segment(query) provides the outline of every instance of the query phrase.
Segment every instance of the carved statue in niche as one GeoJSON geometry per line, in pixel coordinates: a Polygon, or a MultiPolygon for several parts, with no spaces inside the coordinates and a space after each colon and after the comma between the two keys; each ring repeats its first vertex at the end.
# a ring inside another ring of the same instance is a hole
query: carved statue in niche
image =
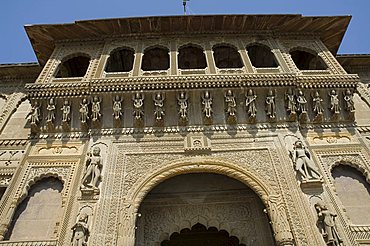
{"type": "Polygon", "coordinates": [[[316,168],[311,158],[310,154],[303,144],[301,140],[297,140],[294,144],[293,151],[290,152],[290,155],[293,162],[295,166],[295,170],[299,172],[303,181],[321,180],[321,176],[319,172],[316,168]]]}
{"type": "Polygon", "coordinates": [[[355,110],[353,98],[353,94],[350,89],[345,89],[347,90],[343,93],[344,95],[344,99],[346,106],[346,110],[350,112],[354,112],[355,110]]]}
{"type": "Polygon", "coordinates": [[[88,113],[88,102],[86,98],[84,98],[80,104],[80,110],[79,108],[80,116],[81,123],[86,123],[89,118],[88,113]]]}
{"type": "Polygon", "coordinates": [[[120,96],[118,95],[116,95],[113,100],[113,115],[115,120],[119,120],[121,118],[122,114],[121,109],[122,111],[122,100],[120,96]]]}
{"type": "Polygon", "coordinates": [[[307,101],[304,95],[302,90],[300,90],[298,91],[297,100],[297,110],[302,114],[307,112],[307,101]]]}
{"type": "Polygon", "coordinates": [[[321,202],[319,202],[315,204],[315,209],[317,213],[318,219],[317,223],[321,233],[327,245],[336,246],[342,245],[343,240],[340,237],[336,228],[335,221],[336,214],[328,210],[327,206],[321,202]]]}
{"type": "Polygon", "coordinates": [[[266,98],[266,112],[268,117],[272,120],[276,118],[276,112],[275,97],[274,92],[270,89],[266,98]]]}
{"type": "Polygon", "coordinates": [[[324,114],[323,113],[323,108],[322,104],[323,100],[320,96],[319,92],[317,90],[314,95],[312,101],[313,99],[313,110],[316,114],[316,116],[324,114]]]}
{"type": "Polygon", "coordinates": [[[143,107],[144,103],[144,95],[143,95],[138,92],[134,94],[132,99],[133,101],[134,110],[133,114],[135,119],[137,120],[141,120],[144,115],[143,107]]]}
{"type": "Polygon", "coordinates": [[[212,106],[212,98],[209,92],[210,91],[206,91],[202,97],[203,111],[205,115],[206,118],[210,119],[212,116],[212,111],[213,113],[212,106]]]}
{"type": "Polygon", "coordinates": [[[251,119],[255,119],[256,117],[257,110],[256,105],[256,100],[257,96],[255,94],[252,89],[249,89],[245,97],[246,97],[245,106],[246,104],[247,112],[248,114],[251,119]]]}
{"type": "Polygon", "coordinates": [[[87,222],[88,220],[88,215],[85,213],[81,213],[76,224],[70,229],[74,232],[73,233],[71,244],[73,246],[86,246],[87,244],[88,239],[89,235],[89,231],[87,222]]]}
{"type": "Polygon", "coordinates": [[[103,166],[102,158],[100,155],[100,151],[101,151],[99,147],[95,146],[92,151],[92,155],[91,152],[87,153],[87,158],[86,162],[87,168],[85,173],[82,179],[81,185],[81,189],[98,189],[97,185],[99,180],[101,176],[101,170],[103,166]]]}
{"type": "Polygon", "coordinates": [[[330,97],[330,109],[334,115],[338,115],[340,112],[339,99],[337,94],[335,90],[332,90],[329,95],[330,97]]]}
{"type": "Polygon", "coordinates": [[[295,117],[297,108],[295,98],[294,92],[293,91],[290,87],[285,95],[286,101],[286,105],[287,111],[289,114],[292,120],[295,120],[295,117]]]}
{"type": "Polygon", "coordinates": [[[184,121],[187,121],[188,119],[187,113],[188,103],[188,97],[187,93],[182,91],[177,96],[178,103],[179,107],[179,111],[180,119],[184,121]]]}
{"type": "Polygon", "coordinates": [[[98,96],[94,96],[93,100],[92,101],[92,108],[91,106],[92,114],[92,121],[94,122],[99,121],[99,120],[101,116],[100,109],[101,111],[101,105],[100,107],[101,101],[98,96]]]}
{"type": "Polygon", "coordinates": [[[64,101],[63,107],[61,108],[62,114],[62,122],[64,123],[68,123],[70,121],[70,117],[71,107],[68,100],[66,98],[64,101]]]}
{"type": "Polygon", "coordinates": [[[28,114],[26,118],[30,117],[30,121],[31,125],[37,126],[40,121],[40,107],[38,102],[36,100],[32,106],[31,112],[28,114]]]}
{"type": "Polygon", "coordinates": [[[229,118],[230,117],[235,117],[236,115],[236,100],[234,95],[232,91],[231,90],[227,90],[224,97],[225,97],[226,108],[226,112],[229,118]]]}
{"type": "Polygon", "coordinates": [[[47,122],[49,123],[53,123],[55,119],[55,111],[56,107],[54,101],[54,99],[52,98],[50,98],[49,102],[46,109],[47,109],[48,114],[47,115],[47,122]]]}
{"type": "Polygon", "coordinates": [[[164,102],[165,98],[163,94],[159,92],[158,92],[154,94],[153,95],[153,99],[155,108],[154,110],[154,114],[156,121],[161,121],[163,118],[165,114],[165,112],[163,108],[164,106],[164,102]]]}

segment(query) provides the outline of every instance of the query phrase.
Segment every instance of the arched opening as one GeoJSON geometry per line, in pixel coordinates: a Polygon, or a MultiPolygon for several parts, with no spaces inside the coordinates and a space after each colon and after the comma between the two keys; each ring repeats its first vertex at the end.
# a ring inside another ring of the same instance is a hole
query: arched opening
{"type": "Polygon", "coordinates": [[[218,45],[213,47],[213,52],[215,63],[217,68],[242,68],[243,64],[239,53],[236,49],[227,45],[218,45]]]}
{"type": "Polygon", "coordinates": [[[304,51],[302,50],[296,49],[289,52],[292,58],[298,69],[303,70],[323,70],[327,69],[327,67],[323,60],[317,54],[315,55],[309,52],[304,51]]]}
{"type": "Polygon", "coordinates": [[[268,217],[264,212],[265,208],[261,200],[255,192],[241,182],[223,175],[207,173],[191,173],[176,176],[168,179],[154,187],[146,196],[142,202],[138,211],[142,215],[137,220],[136,241],[135,246],[150,245],[245,245],[275,245],[273,236],[268,217]],[[229,243],[233,242],[237,244],[217,244],[221,240],[229,243]],[[205,240],[212,243],[204,244],[205,240]]]}
{"type": "Polygon", "coordinates": [[[4,240],[17,241],[46,240],[55,238],[55,230],[62,211],[62,199],[61,192],[63,188],[62,182],[58,178],[48,177],[50,178],[45,178],[35,183],[30,189],[27,196],[18,206],[14,214],[7,233],[4,240]]]}
{"type": "Polygon", "coordinates": [[[142,63],[142,70],[144,71],[165,70],[169,69],[170,64],[169,51],[168,49],[161,47],[153,47],[145,50],[144,53],[142,63]]]}
{"type": "Polygon", "coordinates": [[[176,232],[171,235],[169,240],[165,240],[161,242],[161,246],[202,246],[206,245],[215,246],[223,246],[227,245],[238,246],[247,246],[244,244],[240,244],[238,238],[234,236],[230,236],[228,232],[224,230],[219,230],[215,227],[211,227],[207,228],[207,227],[199,223],[198,223],[190,228],[185,228],[180,231],[180,233],[176,232]]]}
{"type": "Polygon", "coordinates": [[[366,180],[362,173],[356,169],[350,166],[344,165],[340,165],[333,168],[332,175],[338,196],[345,207],[347,216],[348,216],[353,224],[358,225],[368,225],[370,222],[370,184],[366,180]]]}
{"type": "Polygon", "coordinates": [[[207,63],[206,60],[205,55],[202,49],[193,45],[189,45],[181,47],[180,47],[178,51],[178,65],[180,69],[203,69],[207,67],[207,63]]]}
{"type": "Polygon", "coordinates": [[[278,65],[275,59],[275,57],[270,48],[264,45],[260,44],[252,44],[247,47],[248,55],[253,66],[257,68],[271,68],[278,67],[278,65]]]}
{"type": "Polygon", "coordinates": [[[134,52],[132,49],[124,48],[120,48],[113,50],[110,54],[109,59],[108,57],[107,64],[105,70],[107,72],[127,72],[131,71],[133,67],[134,57],[134,52]]]}
{"type": "Polygon", "coordinates": [[[79,55],[64,61],[59,65],[58,71],[55,77],[58,78],[79,77],[83,77],[86,73],[90,61],[90,57],[83,55],[79,55]]]}

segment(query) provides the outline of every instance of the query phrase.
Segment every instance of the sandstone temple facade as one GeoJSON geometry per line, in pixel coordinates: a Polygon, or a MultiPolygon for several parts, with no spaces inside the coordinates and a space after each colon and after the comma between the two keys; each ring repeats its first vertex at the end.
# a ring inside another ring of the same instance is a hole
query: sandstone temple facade
{"type": "Polygon", "coordinates": [[[370,246],[370,89],[370,55],[338,55],[337,51],[351,18],[347,16],[309,17],[298,15],[206,15],[129,18],[80,21],[69,24],[33,25],[25,27],[39,63],[0,64],[0,245],[19,246],[83,245],[94,246],[168,246],[172,245],[315,246],[321,245],[370,246]]]}

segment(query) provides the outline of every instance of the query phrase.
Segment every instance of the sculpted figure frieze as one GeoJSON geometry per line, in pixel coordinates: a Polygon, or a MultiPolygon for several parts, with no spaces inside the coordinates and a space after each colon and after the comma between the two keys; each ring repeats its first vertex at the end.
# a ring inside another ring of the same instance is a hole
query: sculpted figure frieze
{"type": "Polygon", "coordinates": [[[143,104],[144,106],[144,95],[138,92],[134,94],[132,100],[133,100],[134,112],[133,111],[134,119],[137,120],[142,120],[142,118],[144,115],[143,104]]]}
{"type": "Polygon", "coordinates": [[[337,230],[336,225],[335,219],[337,215],[329,210],[325,204],[321,202],[319,202],[315,204],[315,209],[317,213],[318,219],[317,224],[322,235],[327,245],[334,246],[338,246],[342,245],[343,240],[341,238],[337,230]]]}
{"type": "Polygon", "coordinates": [[[181,120],[183,121],[187,121],[188,119],[188,94],[186,92],[182,91],[177,95],[177,99],[179,107],[179,113],[178,111],[181,120]]]}
{"type": "Polygon", "coordinates": [[[55,110],[56,108],[55,103],[53,98],[50,98],[46,109],[47,109],[47,123],[53,123],[55,119],[55,110]]]}
{"type": "Polygon", "coordinates": [[[297,140],[294,144],[293,152],[292,150],[290,154],[290,155],[295,167],[295,170],[301,175],[302,181],[306,181],[319,180],[321,179],[321,175],[317,169],[316,168],[311,158],[311,156],[309,152],[303,144],[302,140],[297,140]]]}
{"type": "Polygon", "coordinates": [[[89,230],[87,222],[88,220],[88,215],[85,213],[81,213],[76,223],[71,229],[73,232],[71,246],[86,246],[87,244],[88,238],[90,233],[89,230]]]}
{"type": "Polygon", "coordinates": [[[236,106],[237,106],[235,97],[232,91],[228,89],[224,96],[225,98],[226,110],[226,114],[227,112],[228,117],[235,117],[236,115],[236,106]]]}
{"type": "Polygon", "coordinates": [[[346,106],[346,110],[350,112],[354,112],[355,110],[353,98],[353,94],[350,89],[347,89],[344,93],[344,99],[346,106]]]}
{"type": "Polygon", "coordinates": [[[95,146],[92,150],[92,154],[91,152],[87,153],[87,157],[86,164],[87,168],[82,179],[81,186],[81,190],[87,190],[91,189],[94,190],[98,190],[98,182],[101,177],[101,171],[103,167],[103,165],[102,158],[100,154],[101,151],[99,147],[95,146]]]}
{"type": "Polygon", "coordinates": [[[315,114],[315,120],[317,121],[321,121],[322,119],[323,112],[323,108],[322,104],[323,100],[320,96],[319,92],[317,90],[313,96],[312,95],[313,106],[313,110],[315,114]]]}
{"type": "Polygon", "coordinates": [[[290,118],[290,120],[295,120],[296,118],[297,105],[296,104],[295,95],[292,89],[293,88],[289,88],[285,95],[286,101],[286,108],[290,118]]]}
{"type": "Polygon", "coordinates": [[[122,115],[122,100],[120,96],[118,95],[116,95],[113,100],[113,115],[115,120],[120,120],[120,119],[122,115]]]}
{"type": "Polygon", "coordinates": [[[213,111],[212,108],[212,100],[213,100],[209,92],[210,91],[206,91],[202,97],[203,112],[206,119],[211,119],[213,111]]]}
{"type": "Polygon", "coordinates": [[[40,106],[38,102],[39,101],[35,101],[33,105],[32,106],[31,112],[28,114],[27,119],[29,116],[30,120],[31,125],[33,125],[37,126],[40,121],[40,106]]]}
{"type": "Polygon", "coordinates": [[[155,108],[154,110],[154,114],[156,121],[160,121],[163,120],[164,114],[165,116],[164,103],[165,98],[164,94],[158,92],[154,94],[153,95],[153,99],[155,108]]]}
{"type": "Polygon", "coordinates": [[[276,118],[276,113],[275,96],[273,90],[270,89],[268,92],[268,94],[265,101],[266,105],[266,113],[270,120],[275,120],[276,118]]]}
{"type": "Polygon", "coordinates": [[[67,98],[66,100],[65,98],[63,106],[61,109],[62,113],[62,122],[65,123],[69,123],[71,119],[70,120],[71,107],[69,102],[67,98]]]}
{"type": "Polygon", "coordinates": [[[330,102],[330,106],[329,108],[332,113],[334,118],[338,117],[338,116],[340,113],[340,108],[338,95],[336,91],[335,90],[331,90],[330,94],[329,92],[330,102]]]}
{"type": "Polygon", "coordinates": [[[249,89],[246,95],[245,96],[246,98],[245,103],[249,117],[251,120],[255,120],[257,112],[256,102],[257,96],[252,89],[249,89]]]}
{"type": "Polygon", "coordinates": [[[92,113],[92,121],[95,122],[100,120],[101,114],[100,112],[101,108],[101,100],[98,96],[94,96],[92,101],[92,105],[91,109],[92,113]]]}
{"type": "Polygon", "coordinates": [[[80,115],[80,119],[82,124],[86,124],[88,119],[89,119],[88,113],[89,111],[88,106],[88,102],[86,98],[84,98],[80,104],[80,110],[79,108],[80,115]]]}

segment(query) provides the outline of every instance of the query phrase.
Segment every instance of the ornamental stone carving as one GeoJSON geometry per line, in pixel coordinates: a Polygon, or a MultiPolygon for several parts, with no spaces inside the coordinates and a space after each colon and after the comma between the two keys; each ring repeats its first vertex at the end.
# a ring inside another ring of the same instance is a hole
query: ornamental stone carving
{"type": "Polygon", "coordinates": [[[65,124],[69,124],[70,120],[71,120],[70,116],[71,112],[71,108],[70,103],[68,99],[65,99],[63,105],[62,109],[61,107],[62,115],[62,123],[65,124]]]}
{"type": "Polygon", "coordinates": [[[74,226],[70,229],[73,231],[71,246],[86,246],[90,232],[89,230],[87,220],[88,222],[88,215],[85,213],[81,213],[79,216],[78,220],[74,226]]]}
{"type": "Polygon", "coordinates": [[[322,104],[323,100],[320,96],[319,92],[317,90],[313,96],[312,95],[313,107],[313,112],[315,113],[315,117],[314,121],[317,122],[321,122],[323,119],[323,108],[322,104]]]}
{"type": "Polygon", "coordinates": [[[165,114],[164,105],[164,103],[165,97],[163,93],[158,92],[154,94],[153,95],[153,99],[155,108],[154,110],[154,114],[156,122],[160,122],[163,121],[163,118],[165,114]]]}
{"type": "Polygon", "coordinates": [[[113,100],[113,114],[112,114],[114,118],[114,120],[119,121],[120,121],[122,114],[122,100],[120,96],[118,95],[116,95],[113,100]]]}
{"type": "Polygon", "coordinates": [[[99,194],[98,181],[100,180],[101,176],[101,172],[103,165],[103,163],[102,158],[100,154],[101,150],[98,146],[94,146],[92,150],[92,153],[88,153],[87,156],[86,164],[87,168],[82,179],[81,184],[81,191],[84,193],[95,192],[93,193],[99,194]]]}
{"type": "Polygon", "coordinates": [[[88,102],[86,98],[84,98],[80,104],[80,110],[79,108],[80,116],[81,124],[86,124],[89,119],[88,112],[89,114],[88,102]]]}
{"type": "Polygon", "coordinates": [[[212,98],[209,92],[210,91],[205,91],[203,95],[202,96],[202,100],[203,110],[204,116],[206,120],[211,120],[213,111],[212,108],[213,99],[212,98]]]}
{"type": "Polygon", "coordinates": [[[269,119],[270,120],[274,121],[276,118],[276,110],[275,99],[275,95],[273,91],[273,90],[270,89],[268,92],[268,94],[265,101],[266,107],[266,113],[269,119]]]}
{"type": "Polygon", "coordinates": [[[297,111],[298,111],[300,115],[299,116],[301,122],[306,122],[307,120],[307,100],[302,90],[298,90],[297,101],[297,111]]]}
{"type": "Polygon", "coordinates": [[[297,107],[295,97],[295,95],[292,89],[293,88],[289,88],[285,95],[286,103],[286,107],[289,117],[289,118],[291,121],[295,121],[296,119],[296,115],[297,107]]]}
{"type": "Polygon", "coordinates": [[[178,111],[180,119],[180,121],[185,122],[189,121],[188,120],[188,95],[186,92],[182,91],[177,95],[177,99],[179,107],[178,111]]]}
{"type": "Polygon", "coordinates": [[[330,100],[330,106],[329,108],[332,113],[332,119],[334,120],[338,120],[341,108],[340,110],[340,108],[338,95],[336,91],[336,90],[333,89],[329,94],[330,100]]]}
{"type": "Polygon", "coordinates": [[[101,117],[101,111],[100,113],[101,107],[101,100],[98,96],[94,96],[92,101],[92,105],[91,109],[92,113],[92,119],[93,123],[95,123],[99,121],[101,117]]]}
{"type": "Polygon", "coordinates": [[[137,121],[142,121],[142,119],[144,116],[144,112],[143,108],[144,104],[144,95],[138,92],[134,94],[132,98],[133,102],[134,112],[133,110],[134,119],[137,121]]]}
{"type": "Polygon", "coordinates": [[[249,121],[254,122],[256,119],[257,109],[256,105],[256,101],[257,97],[252,89],[249,89],[246,95],[245,94],[246,99],[245,101],[245,105],[247,109],[247,113],[249,117],[249,121]]]}
{"type": "Polygon", "coordinates": [[[317,223],[317,225],[327,245],[334,246],[338,246],[342,245],[343,241],[339,235],[338,231],[337,231],[335,219],[337,215],[329,210],[325,204],[319,201],[319,202],[315,204],[315,209],[317,213],[318,218],[317,223]]]}
{"type": "Polygon", "coordinates": [[[225,98],[226,112],[228,121],[236,121],[236,106],[237,106],[235,97],[232,91],[228,89],[224,96],[225,98]]]}
{"type": "Polygon", "coordinates": [[[47,117],[46,119],[48,124],[53,124],[55,120],[55,112],[56,108],[54,98],[50,98],[46,109],[47,109],[47,117]]]}

